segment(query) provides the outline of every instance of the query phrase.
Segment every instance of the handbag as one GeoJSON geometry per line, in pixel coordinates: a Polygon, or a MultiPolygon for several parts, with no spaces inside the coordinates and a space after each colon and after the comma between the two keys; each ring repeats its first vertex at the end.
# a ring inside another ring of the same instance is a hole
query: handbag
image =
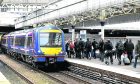
{"type": "Polygon", "coordinates": [[[124,53],[123,62],[125,65],[129,65],[130,63],[130,59],[129,61],[128,56],[129,55],[125,54],[124,53]]]}

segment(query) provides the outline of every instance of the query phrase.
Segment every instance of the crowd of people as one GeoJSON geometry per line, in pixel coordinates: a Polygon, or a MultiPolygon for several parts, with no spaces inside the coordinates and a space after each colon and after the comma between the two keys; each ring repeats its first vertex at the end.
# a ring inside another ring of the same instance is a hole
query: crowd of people
{"type": "Polygon", "coordinates": [[[79,40],[77,39],[73,42],[69,40],[66,43],[66,50],[68,58],[72,58],[72,57],[81,59],[84,58],[90,59],[92,58],[96,59],[97,57],[97,53],[95,52],[99,51],[99,57],[102,62],[106,62],[104,63],[108,65],[111,64],[113,64],[113,56],[115,56],[118,60],[118,65],[121,65],[122,64],[122,60],[121,59],[122,55],[127,55],[127,60],[128,58],[129,62],[128,64],[131,64],[132,62],[133,57],[135,57],[134,60],[135,58],[134,66],[136,69],[137,61],[138,57],[140,57],[140,41],[139,39],[135,47],[131,40],[132,39],[125,39],[127,40],[123,43],[120,39],[120,41],[116,43],[115,47],[114,48],[112,43],[109,38],[105,41],[101,39],[98,43],[94,38],[93,41],[90,41],[88,37],[86,42],[82,41],[81,37],[79,40]],[[137,56],[133,56],[133,51],[135,51],[135,55],[137,56]],[[110,63],[109,61],[110,59],[110,63]]]}

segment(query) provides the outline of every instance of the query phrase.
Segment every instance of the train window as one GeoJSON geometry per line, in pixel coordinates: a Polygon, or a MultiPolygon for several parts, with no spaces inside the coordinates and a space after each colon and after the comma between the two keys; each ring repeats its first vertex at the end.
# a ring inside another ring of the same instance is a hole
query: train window
{"type": "Polygon", "coordinates": [[[3,38],[2,43],[2,44],[6,44],[6,38],[3,38]]]}
{"type": "Polygon", "coordinates": [[[15,46],[18,46],[19,45],[19,41],[17,37],[15,40],[15,46]]]}
{"type": "Polygon", "coordinates": [[[10,37],[10,45],[13,45],[14,38],[12,37],[10,37]]]}
{"type": "Polygon", "coordinates": [[[16,37],[15,44],[17,46],[22,46],[23,48],[25,41],[25,36],[21,36],[23,37],[16,37]]]}
{"type": "Polygon", "coordinates": [[[60,47],[62,44],[62,38],[61,40],[62,36],[61,33],[48,33],[44,32],[46,33],[43,32],[41,33],[40,34],[40,46],[43,47],[60,47]]]}
{"type": "Polygon", "coordinates": [[[21,37],[20,40],[20,46],[24,46],[25,42],[25,37],[21,37]]]}

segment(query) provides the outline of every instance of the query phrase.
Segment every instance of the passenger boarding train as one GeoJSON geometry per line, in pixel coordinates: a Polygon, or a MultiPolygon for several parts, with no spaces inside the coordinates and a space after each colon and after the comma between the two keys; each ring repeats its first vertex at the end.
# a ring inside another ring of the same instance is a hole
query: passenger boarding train
{"type": "Polygon", "coordinates": [[[53,25],[47,25],[45,26],[32,29],[22,30],[14,32],[12,32],[8,34],[2,36],[1,41],[2,50],[6,53],[18,59],[22,59],[22,60],[32,64],[35,66],[39,65],[39,64],[48,66],[47,65],[58,62],[64,62],[65,53],[65,49],[64,34],[62,30],[61,30],[57,27],[53,25]]]}

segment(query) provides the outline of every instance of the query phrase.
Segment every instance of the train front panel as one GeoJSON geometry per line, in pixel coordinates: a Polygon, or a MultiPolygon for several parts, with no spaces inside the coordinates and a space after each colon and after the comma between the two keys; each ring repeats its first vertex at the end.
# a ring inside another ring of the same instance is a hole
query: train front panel
{"type": "Polygon", "coordinates": [[[64,33],[59,29],[49,29],[43,28],[39,30],[35,33],[35,38],[39,39],[34,41],[36,41],[35,44],[35,51],[37,52],[36,61],[41,61],[39,62],[43,61],[42,62],[44,61],[48,63],[63,62],[64,62],[65,51],[64,38],[64,33]]]}

